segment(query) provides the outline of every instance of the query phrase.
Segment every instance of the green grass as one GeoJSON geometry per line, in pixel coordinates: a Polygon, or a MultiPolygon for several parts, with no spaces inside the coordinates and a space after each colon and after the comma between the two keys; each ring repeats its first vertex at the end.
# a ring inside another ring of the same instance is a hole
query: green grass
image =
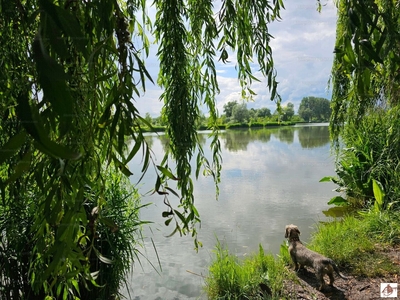
{"type": "Polygon", "coordinates": [[[283,280],[290,278],[296,280],[295,276],[286,268],[284,259],[276,258],[271,254],[265,254],[261,244],[259,248],[259,252],[243,260],[239,260],[236,256],[229,253],[228,249],[224,248],[218,240],[215,252],[215,257],[209,268],[209,275],[206,279],[206,284],[205,288],[209,299],[231,299],[282,299],[281,291],[283,290],[283,280]],[[259,284],[268,286],[272,293],[272,296],[263,295],[259,284]]]}
{"type": "MultiPolygon", "coordinates": [[[[400,273],[400,268],[392,263],[380,250],[400,243],[400,212],[370,212],[360,213],[355,216],[347,216],[342,220],[337,220],[330,223],[319,224],[316,231],[307,247],[331,258],[339,265],[340,269],[354,276],[376,277],[400,273]]],[[[231,254],[218,240],[215,252],[215,256],[209,268],[209,275],[206,279],[205,289],[209,299],[285,299],[284,286],[284,280],[298,281],[296,274],[289,270],[293,267],[286,243],[281,246],[280,253],[276,258],[271,254],[265,254],[260,244],[259,252],[242,260],[231,254]],[[268,297],[260,295],[260,284],[266,285],[271,289],[272,295],[268,297]]]]}
{"type": "Polygon", "coordinates": [[[400,269],[392,264],[389,259],[378,250],[399,243],[400,229],[399,230],[400,214],[391,212],[371,212],[365,213],[360,216],[348,216],[342,221],[338,221],[318,226],[318,231],[314,234],[308,247],[333,259],[341,266],[349,270],[352,274],[357,275],[371,277],[383,276],[387,274],[399,273],[400,269]]]}

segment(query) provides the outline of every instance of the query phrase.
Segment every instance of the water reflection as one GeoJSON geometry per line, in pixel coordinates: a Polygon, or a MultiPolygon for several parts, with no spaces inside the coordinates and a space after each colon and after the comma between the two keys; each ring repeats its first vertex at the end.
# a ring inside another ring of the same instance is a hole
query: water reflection
{"type": "Polygon", "coordinates": [[[297,128],[293,127],[283,127],[279,129],[276,135],[276,136],[280,141],[288,144],[292,144],[294,140],[294,134],[296,130],[297,132],[297,128]]]}
{"type": "Polygon", "coordinates": [[[229,130],[225,131],[220,134],[220,139],[223,143],[223,146],[228,150],[233,152],[242,151],[246,151],[249,143],[252,139],[251,132],[250,130],[229,130]]]}
{"type": "Polygon", "coordinates": [[[265,143],[270,141],[272,137],[286,144],[293,144],[296,134],[298,135],[299,142],[302,148],[313,148],[325,146],[330,142],[328,126],[303,126],[301,127],[286,127],[272,128],[252,129],[232,130],[228,130],[220,134],[220,137],[224,144],[224,147],[230,151],[234,152],[239,151],[246,151],[249,143],[256,141],[260,141],[265,143]]]}
{"type": "MultiPolygon", "coordinates": [[[[247,129],[242,129],[228,130],[224,131],[219,134],[220,139],[226,149],[233,152],[240,151],[246,151],[249,143],[256,141],[260,141],[266,143],[270,141],[272,137],[286,144],[292,144],[297,133],[299,142],[302,148],[315,148],[325,146],[330,142],[328,126],[308,126],[294,127],[284,126],[286,127],[247,129]]],[[[150,135],[146,137],[150,147],[153,143],[153,139],[159,139],[165,152],[168,148],[169,140],[163,133],[158,135],[150,135]]],[[[201,146],[205,145],[207,138],[207,134],[200,132],[198,135],[198,139],[201,146]]]]}
{"type": "Polygon", "coordinates": [[[328,126],[310,126],[308,127],[301,127],[301,130],[298,131],[300,145],[304,148],[314,148],[323,146],[330,142],[329,130],[328,126]]]}
{"type": "MultiPolygon", "coordinates": [[[[333,159],[330,157],[329,134],[327,126],[290,127],[243,130],[228,130],[220,134],[223,162],[219,200],[215,202],[215,188],[211,177],[201,177],[194,182],[195,202],[202,220],[199,238],[205,246],[195,253],[191,237],[178,237],[166,238],[173,228],[166,228],[161,213],[165,208],[161,197],[156,194],[142,198],[143,203],[151,202],[155,203],[141,212],[141,218],[154,222],[145,232],[148,258],[154,263],[161,259],[162,271],[160,275],[142,260],[143,270],[137,267],[129,280],[129,288],[135,300],[152,299],[205,299],[201,287],[204,283],[202,278],[191,274],[186,270],[199,274],[207,275],[207,269],[216,240],[216,236],[229,247],[230,251],[240,257],[257,251],[260,242],[266,251],[277,253],[283,240],[285,224],[294,223],[301,228],[303,240],[307,241],[314,224],[320,220],[326,220],[323,211],[329,208],[326,204],[334,194],[332,184],[317,182],[324,176],[334,175],[333,159]],[[157,247],[157,256],[152,249],[153,240],[157,247]]],[[[148,137],[152,144],[152,150],[160,161],[169,141],[164,135],[153,135],[148,137]]],[[[146,192],[154,186],[155,174],[150,171],[142,181],[141,191],[146,192]]],[[[208,137],[208,133],[198,133],[207,158],[211,156],[209,148],[211,141],[208,137]]],[[[140,164],[140,158],[129,164],[131,171],[140,164]]]]}

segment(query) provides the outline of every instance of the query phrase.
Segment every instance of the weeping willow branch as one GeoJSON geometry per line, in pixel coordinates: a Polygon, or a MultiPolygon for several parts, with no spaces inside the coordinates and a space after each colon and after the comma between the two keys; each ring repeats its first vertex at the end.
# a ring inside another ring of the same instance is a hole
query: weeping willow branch
{"type": "Polygon", "coordinates": [[[352,124],[356,127],[361,118],[377,107],[384,107],[397,106],[399,102],[400,90],[400,41],[399,37],[400,23],[399,2],[394,0],[376,1],[370,0],[366,1],[346,0],[337,1],[338,13],[334,62],[332,71],[331,82],[333,90],[332,101],[332,113],[330,129],[336,143],[339,136],[342,132],[345,124],[352,124]]]}
{"type": "MultiPolygon", "coordinates": [[[[177,165],[176,170],[181,197],[182,217],[183,226],[181,232],[189,231],[196,234],[195,223],[200,220],[194,206],[191,160],[197,148],[198,152],[196,174],[201,166],[205,167],[218,183],[221,167],[220,145],[218,139],[217,114],[215,98],[219,90],[215,62],[218,57],[225,63],[229,58],[228,49],[236,55],[239,82],[242,88],[242,97],[249,100],[256,94],[251,88],[252,83],[259,80],[255,74],[253,60],[257,61],[261,76],[266,77],[272,100],[280,104],[280,97],[277,91],[276,71],[273,64],[272,53],[269,43],[272,37],[268,30],[269,23],[280,17],[279,12],[283,5],[282,1],[261,1],[227,0],[222,2],[221,10],[214,14],[213,0],[185,1],[181,0],[165,1],[159,0],[155,2],[157,12],[155,26],[155,36],[159,44],[158,55],[160,62],[160,69],[158,82],[164,89],[161,99],[164,103],[163,112],[167,120],[167,133],[170,140],[170,152],[177,165]],[[208,109],[211,117],[210,127],[213,131],[212,136],[213,160],[210,164],[197,140],[196,125],[200,113],[199,108],[203,102],[208,109]]],[[[175,213],[171,208],[170,214],[175,213]]],[[[167,218],[171,216],[166,212],[167,218]]]]}

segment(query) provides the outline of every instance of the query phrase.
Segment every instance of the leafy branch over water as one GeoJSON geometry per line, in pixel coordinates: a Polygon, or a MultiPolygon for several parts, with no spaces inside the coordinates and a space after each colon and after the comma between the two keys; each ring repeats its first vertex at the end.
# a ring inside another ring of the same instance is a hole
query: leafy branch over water
{"type": "Polygon", "coordinates": [[[11,266],[2,270],[2,276],[7,284],[7,298],[38,296],[43,298],[58,297],[77,299],[90,284],[95,288],[101,288],[95,281],[99,270],[98,263],[111,264],[113,260],[104,256],[105,249],[93,248],[100,227],[116,230],[113,217],[101,218],[102,212],[109,204],[107,178],[110,171],[128,176],[135,173],[143,174],[151,165],[158,169],[155,191],[163,195],[174,194],[180,198],[180,207],[172,207],[166,198],[168,221],[171,216],[176,220],[174,232],[192,233],[197,248],[196,227],[200,219],[194,204],[190,160],[197,150],[197,169],[205,167],[218,183],[221,166],[220,147],[217,134],[215,94],[219,92],[214,59],[228,61],[231,51],[236,54],[238,78],[243,90],[243,98],[252,98],[251,82],[257,81],[250,66],[254,58],[258,62],[262,75],[267,78],[272,101],[280,102],[267,24],[278,18],[283,1],[224,1],[216,16],[212,1],[155,1],[156,17],[153,27],[147,12],[148,1],[73,1],[30,0],[0,2],[0,41],[3,46],[0,56],[2,71],[0,78],[0,143],[1,147],[0,170],[1,212],[9,217],[2,220],[2,251],[11,251],[14,246],[23,246],[14,263],[30,267],[17,275],[11,266]],[[167,118],[167,130],[170,141],[169,150],[160,165],[154,163],[151,151],[143,136],[142,124],[146,122],[133,102],[146,93],[146,84],[154,82],[145,65],[150,46],[146,29],[156,37],[159,44],[160,73],[156,82],[163,88],[162,99],[167,118]],[[206,158],[196,135],[196,123],[199,117],[199,106],[205,103],[213,120],[209,126],[213,130],[212,163],[206,158]],[[143,155],[142,168],[131,171],[126,165],[136,155],[143,155]],[[167,180],[177,180],[179,192],[169,189],[167,180]],[[177,162],[176,171],[169,168],[171,159],[177,162]],[[127,149],[127,139],[133,141],[133,148],[127,149]],[[97,260],[92,260],[92,253],[97,254],[97,260]]]}

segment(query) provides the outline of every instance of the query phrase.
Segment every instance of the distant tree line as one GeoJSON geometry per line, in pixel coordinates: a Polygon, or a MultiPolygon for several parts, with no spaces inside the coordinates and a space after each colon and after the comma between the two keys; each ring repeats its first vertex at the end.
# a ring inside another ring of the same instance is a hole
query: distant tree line
{"type": "MultiPolygon", "coordinates": [[[[248,109],[246,103],[237,101],[237,100],[227,102],[223,107],[223,113],[219,118],[219,124],[237,124],[254,123],[281,122],[325,122],[329,121],[331,112],[330,103],[328,99],[309,96],[302,99],[299,108],[298,113],[296,116],[294,104],[290,102],[278,109],[277,109],[272,113],[270,109],[266,107],[258,108],[260,109],[252,108],[248,109]]],[[[162,112],[158,118],[153,118],[147,113],[144,120],[156,126],[163,126],[165,122],[162,112]]],[[[207,125],[207,117],[203,115],[199,119],[199,125],[207,125]]]]}
{"type": "Polygon", "coordinates": [[[238,101],[231,101],[225,104],[223,108],[224,115],[222,115],[223,123],[237,123],[254,122],[277,121],[290,121],[299,122],[303,121],[308,122],[328,122],[331,114],[330,102],[328,99],[315,97],[309,96],[311,97],[304,97],[301,101],[298,112],[298,115],[295,114],[294,104],[290,102],[286,105],[276,110],[272,115],[270,109],[266,108],[254,109],[255,108],[247,109],[246,103],[238,103],[238,101]]]}
{"type": "Polygon", "coordinates": [[[224,114],[222,116],[223,123],[242,123],[255,122],[276,121],[290,121],[294,115],[294,106],[292,103],[288,103],[286,106],[282,107],[280,111],[276,110],[272,115],[270,109],[265,107],[257,109],[254,108],[248,109],[246,103],[238,103],[238,101],[230,101],[224,105],[223,110],[224,114]]]}

